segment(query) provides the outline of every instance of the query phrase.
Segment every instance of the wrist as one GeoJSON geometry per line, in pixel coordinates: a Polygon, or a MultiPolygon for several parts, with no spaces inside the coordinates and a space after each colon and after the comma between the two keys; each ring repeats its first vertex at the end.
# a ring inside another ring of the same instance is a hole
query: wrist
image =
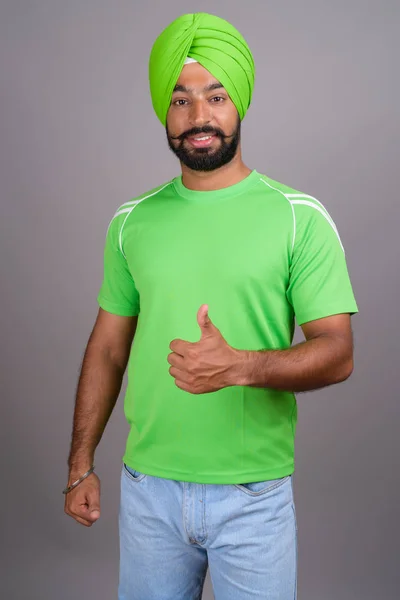
{"type": "Polygon", "coordinates": [[[236,350],[235,365],[233,371],[234,385],[242,386],[267,387],[268,377],[268,372],[271,354],[269,350],[256,351],[240,350],[236,350]]]}
{"type": "Polygon", "coordinates": [[[80,458],[79,460],[73,461],[69,463],[69,473],[68,477],[69,481],[74,481],[79,478],[85,473],[93,466],[94,462],[94,457],[88,457],[84,459],[80,458]]]}
{"type": "Polygon", "coordinates": [[[243,386],[250,385],[251,373],[251,353],[250,351],[234,349],[233,358],[231,368],[231,385],[238,386],[243,386]]]}
{"type": "Polygon", "coordinates": [[[95,467],[93,464],[92,466],[88,471],[83,474],[77,479],[73,481],[69,481],[67,487],[63,489],[63,494],[67,494],[71,492],[74,489],[94,472],[95,467]]]}

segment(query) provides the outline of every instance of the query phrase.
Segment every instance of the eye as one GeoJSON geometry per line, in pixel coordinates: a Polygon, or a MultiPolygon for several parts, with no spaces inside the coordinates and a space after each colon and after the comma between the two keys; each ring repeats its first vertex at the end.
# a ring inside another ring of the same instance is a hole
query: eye
{"type": "Polygon", "coordinates": [[[173,101],[172,105],[173,104],[177,106],[184,106],[187,101],[188,100],[183,99],[180,99],[173,101]]]}
{"type": "Polygon", "coordinates": [[[222,97],[217,96],[210,99],[213,101],[217,101],[217,104],[219,101],[223,101],[225,99],[222,97]]]}

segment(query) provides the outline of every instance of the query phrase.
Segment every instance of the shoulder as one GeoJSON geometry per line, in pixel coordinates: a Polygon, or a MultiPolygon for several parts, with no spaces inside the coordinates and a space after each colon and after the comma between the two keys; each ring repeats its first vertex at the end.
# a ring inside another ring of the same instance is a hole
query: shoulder
{"type": "Polygon", "coordinates": [[[322,206],[321,202],[314,197],[288,185],[273,179],[265,175],[261,175],[261,180],[269,189],[274,191],[292,205],[303,205],[312,206],[317,205],[322,206]]]}
{"type": "Polygon", "coordinates": [[[108,225],[107,234],[111,231],[119,230],[120,231],[129,215],[137,205],[144,201],[150,200],[150,199],[155,197],[172,184],[173,180],[172,178],[171,180],[143,193],[120,205],[114,213],[108,225]]]}
{"type": "Polygon", "coordinates": [[[113,220],[122,215],[125,215],[133,210],[140,203],[156,196],[172,184],[173,180],[169,180],[169,181],[162,184],[120,205],[114,214],[111,220],[113,220]]]}
{"type": "Polygon", "coordinates": [[[274,180],[262,174],[261,178],[267,186],[276,191],[276,193],[280,194],[292,208],[296,218],[304,222],[313,222],[321,220],[327,221],[332,225],[333,221],[325,205],[318,199],[316,197],[282,183],[274,180]]]}
{"type": "Polygon", "coordinates": [[[280,182],[273,179],[264,174],[260,174],[260,184],[264,188],[265,192],[270,194],[279,201],[283,201],[287,204],[289,201],[287,194],[294,191],[293,189],[280,182]]]}
{"type": "Polygon", "coordinates": [[[293,218],[294,231],[293,244],[297,243],[306,236],[312,235],[329,236],[333,233],[334,237],[338,240],[343,250],[343,246],[335,223],[325,205],[318,199],[314,196],[270,178],[262,174],[261,179],[263,183],[282,197],[287,203],[290,206],[293,218]]]}

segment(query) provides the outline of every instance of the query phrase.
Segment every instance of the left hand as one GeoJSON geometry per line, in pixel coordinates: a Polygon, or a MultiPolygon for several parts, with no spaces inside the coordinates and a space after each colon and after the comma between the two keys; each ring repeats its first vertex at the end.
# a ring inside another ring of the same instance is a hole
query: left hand
{"type": "Polygon", "coordinates": [[[199,341],[194,343],[178,339],[173,340],[169,346],[172,351],[168,356],[167,360],[171,366],[169,372],[175,379],[176,385],[183,390],[195,394],[212,392],[234,384],[233,377],[235,370],[235,363],[237,356],[237,351],[228,344],[218,329],[211,321],[208,315],[208,305],[202,305],[197,314],[197,321],[201,331],[201,337],[199,341]]]}

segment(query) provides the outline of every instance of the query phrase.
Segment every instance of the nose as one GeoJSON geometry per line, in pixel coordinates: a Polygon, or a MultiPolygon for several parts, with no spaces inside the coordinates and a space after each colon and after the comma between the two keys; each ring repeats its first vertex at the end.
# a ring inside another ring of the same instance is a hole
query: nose
{"type": "Polygon", "coordinates": [[[197,100],[192,102],[189,118],[192,126],[197,127],[201,127],[209,123],[212,119],[212,113],[211,108],[208,101],[197,100]]]}

